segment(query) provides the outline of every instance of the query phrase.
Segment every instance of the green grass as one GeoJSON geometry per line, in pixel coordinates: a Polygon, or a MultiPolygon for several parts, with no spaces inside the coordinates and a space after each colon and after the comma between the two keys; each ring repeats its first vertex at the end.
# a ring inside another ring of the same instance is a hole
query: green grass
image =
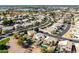
{"type": "Polygon", "coordinates": [[[0,41],[0,45],[6,45],[7,42],[9,42],[10,38],[6,38],[0,41]]]}
{"type": "Polygon", "coordinates": [[[8,53],[8,50],[0,50],[0,53],[8,53]]]}

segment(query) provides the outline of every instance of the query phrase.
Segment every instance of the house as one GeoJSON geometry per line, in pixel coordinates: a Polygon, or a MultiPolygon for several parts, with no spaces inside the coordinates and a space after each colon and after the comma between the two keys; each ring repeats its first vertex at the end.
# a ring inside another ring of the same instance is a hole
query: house
{"type": "Polygon", "coordinates": [[[3,21],[0,21],[0,25],[4,24],[3,23],[3,21]]]}
{"type": "Polygon", "coordinates": [[[63,41],[59,41],[58,46],[61,48],[66,50],[66,52],[71,52],[72,48],[72,42],[71,42],[67,40],[63,41]]]}
{"type": "Polygon", "coordinates": [[[32,36],[31,37],[35,34],[35,31],[31,30],[29,31],[27,31],[28,36],[32,36]]]}
{"type": "Polygon", "coordinates": [[[17,28],[20,27],[20,24],[15,24],[14,27],[15,29],[19,29],[17,28]]]}
{"type": "Polygon", "coordinates": [[[12,27],[4,27],[1,29],[5,31],[6,30],[12,31],[11,30],[14,28],[12,27]]]}
{"type": "Polygon", "coordinates": [[[58,39],[48,36],[43,40],[43,43],[44,45],[52,47],[57,45],[58,43],[58,39]]]}
{"type": "Polygon", "coordinates": [[[79,43],[74,43],[74,44],[76,48],[76,51],[78,54],[79,50],[79,43]]]}
{"type": "Polygon", "coordinates": [[[17,24],[21,24],[23,22],[21,20],[17,20],[16,22],[17,24]]]}
{"type": "Polygon", "coordinates": [[[43,40],[45,40],[49,42],[53,42],[54,40],[54,44],[56,44],[58,40],[58,39],[48,36],[43,40]]]}
{"type": "Polygon", "coordinates": [[[39,40],[43,40],[47,37],[45,35],[41,33],[37,33],[36,35],[35,33],[35,37],[39,42],[39,40]]]}
{"type": "Polygon", "coordinates": [[[4,16],[0,16],[0,20],[3,20],[4,18],[4,16]]]}
{"type": "Polygon", "coordinates": [[[50,34],[52,34],[52,32],[57,30],[57,27],[53,26],[49,26],[51,27],[47,28],[47,32],[50,34]]]}
{"type": "Polygon", "coordinates": [[[25,28],[27,28],[31,25],[33,24],[29,22],[30,23],[26,22],[25,24],[24,22],[21,26],[25,28]]]}
{"type": "Polygon", "coordinates": [[[26,22],[28,21],[28,19],[24,19],[21,21],[26,22]]]}

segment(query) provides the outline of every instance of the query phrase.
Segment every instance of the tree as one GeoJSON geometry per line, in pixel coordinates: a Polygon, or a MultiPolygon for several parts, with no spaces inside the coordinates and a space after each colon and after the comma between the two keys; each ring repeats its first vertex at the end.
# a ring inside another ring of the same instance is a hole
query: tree
{"type": "Polygon", "coordinates": [[[40,24],[41,23],[36,21],[35,24],[35,26],[39,26],[40,24]]]}
{"type": "Polygon", "coordinates": [[[44,23],[47,19],[47,17],[46,17],[41,21],[44,21],[44,23]]]}
{"type": "Polygon", "coordinates": [[[13,24],[13,20],[9,20],[9,25],[13,24]]]}
{"type": "Polygon", "coordinates": [[[58,35],[59,33],[58,29],[57,29],[53,31],[52,30],[52,34],[58,35]]]}
{"type": "Polygon", "coordinates": [[[55,20],[56,13],[54,12],[49,14],[52,16],[55,20]]]}
{"type": "Polygon", "coordinates": [[[18,39],[20,37],[16,32],[14,35],[13,33],[14,38],[18,39]]]}
{"type": "Polygon", "coordinates": [[[68,24],[72,23],[71,22],[70,20],[65,19],[63,23],[68,24]]]}
{"type": "Polygon", "coordinates": [[[4,20],[3,23],[3,25],[11,25],[15,23],[17,21],[13,20],[4,20]]]}
{"type": "Polygon", "coordinates": [[[39,29],[37,28],[33,29],[37,32],[39,32],[39,29]]]}
{"type": "Polygon", "coordinates": [[[5,38],[5,39],[0,41],[0,53],[8,53],[8,50],[6,49],[10,48],[5,44],[9,42],[10,38],[5,38]]]}
{"type": "Polygon", "coordinates": [[[4,12],[1,13],[3,14],[1,15],[6,16],[6,13],[4,12]]]}
{"type": "Polygon", "coordinates": [[[25,30],[24,33],[27,34],[27,30],[25,30]]]}
{"type": "Polygon", "coordinates": [[[3,25],[8,25],[9,24],[8,20],[4,20],[3,23],[3,25]]]}
{"type": "Polygon", "coordinates": [[[18,44],[22,46],[25,39],[21,36],[18,38],[18,44]]]}
{"type": "Polygon", "coordinates": [[[18,40],[18,44],[25,48],[32,47],[30,46],[34,43],[33,40],[29,39],[27,39],[27,37],[20,36],[18,40]]]}
{"type": "Polygon", "coordinates": [[[72,20],[72,24],[75,25],[75,21],[73,17],[72,20]]]}
{"type": "Polygon", "coordinates": [[[0,36],[2,33],[2,29],[0,29],[0,36]]]}
{"type": "Polygon", "coordinates": [[[72,19],[74,16],[74,14],[71,14],[72,19]]]}

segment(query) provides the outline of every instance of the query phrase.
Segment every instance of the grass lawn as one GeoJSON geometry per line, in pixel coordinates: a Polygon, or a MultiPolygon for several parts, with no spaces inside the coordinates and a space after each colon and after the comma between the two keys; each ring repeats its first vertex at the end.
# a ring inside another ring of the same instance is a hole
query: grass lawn
{"type": "Polygon", "coordinates": [[[0,53],[8,53],[8,50],[0,50],[0,53]]]}
{"type": "Polygon", "coordinates": [[[4,44],[5,46],[6,44],[10,39],[11,38],[6,38],[0,41],[0,45],[4,44]]]}

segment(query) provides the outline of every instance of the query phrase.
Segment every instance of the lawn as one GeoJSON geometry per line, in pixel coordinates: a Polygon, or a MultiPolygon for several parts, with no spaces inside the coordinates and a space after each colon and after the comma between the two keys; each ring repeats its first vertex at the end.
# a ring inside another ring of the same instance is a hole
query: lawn
{"type": "Polygon", "coordinates": [[[0,41],[0,45],[6,45],[6,44],[10,39],[11,38],[6,38],[0,41]]]}
{"type": "Polygon", "coordinates": [[[0,53],[8,53],[8,50],[0,50],[0,53]]]}

